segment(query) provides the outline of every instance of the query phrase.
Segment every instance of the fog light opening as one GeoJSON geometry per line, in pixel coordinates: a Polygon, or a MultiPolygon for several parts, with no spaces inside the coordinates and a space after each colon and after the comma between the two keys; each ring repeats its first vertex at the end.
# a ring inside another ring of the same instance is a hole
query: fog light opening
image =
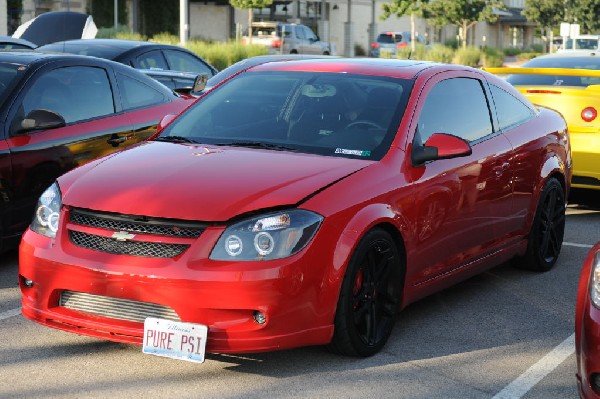
{"type": "Polygon", "coordinates": [[[260,325],[262,325],[266,323],[266,315],[263,313],[259,311],[254,311],[253,313],[253,317],[256,323],[260,325]]]}
{"type": "Polygon", "coordinates": [[[34,283],[31,279],[23,278],[23,285],[28,288],[32,288],[34,284],[34,283]]]}

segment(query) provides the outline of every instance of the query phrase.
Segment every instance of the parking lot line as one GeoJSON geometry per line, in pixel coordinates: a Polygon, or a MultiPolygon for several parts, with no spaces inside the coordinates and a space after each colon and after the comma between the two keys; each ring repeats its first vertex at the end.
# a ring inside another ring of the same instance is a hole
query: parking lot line
{"type": "Polygon", "coordinates": [[[568,246],[570,246],[582,248],[591,248],[594,246],[592,245],[584,244],[580,244],[567,242],[563,242],[563,245],[568,246]]]}
{"type": "Polygon", "coordinates": [[[549,374],[574,352],[575,342],[575,335],[572,334],[555,348],[508,385],[491,399],[517,399],[522,397],[542,379],[549,374]]]}
{"type": "Polygon", "coordinates": [[[15,308],[17,309],[13,309],[6,311],[0,313],[0,320],[3,320],[21,314],[21,308],[15,308]]]}

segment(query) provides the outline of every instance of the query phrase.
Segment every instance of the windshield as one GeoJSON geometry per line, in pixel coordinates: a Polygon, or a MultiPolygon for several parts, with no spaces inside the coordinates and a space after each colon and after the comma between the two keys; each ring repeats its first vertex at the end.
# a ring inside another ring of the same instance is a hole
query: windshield
{"type": "MultiPolygon", "coordinates": [[[[600,84],[600,78],[580,76],[546,75],[510,75],[506,80],[513,85],[519,85],[532,86],[541,85],[564,86],[585,86],[600,84]]],[[[555,57],[539,58],[533,59],[522,66],[529,68],[558,68],[579,69],[600,70],[600,58],[592,56],[584,57],[565,57],[561,58],[555,57]]]]}
{"type": "Polygon", "coordinates": [[[185,137],[196,143],[240,146],[374,160],[380,159],[387,151],[397,131],[413,82],[409,80],[337,73],[287,72],[250,72],[239,75],[208,94],[166,128],[157,140],[168,141],[171,135],[178,143],[185,137]]]}

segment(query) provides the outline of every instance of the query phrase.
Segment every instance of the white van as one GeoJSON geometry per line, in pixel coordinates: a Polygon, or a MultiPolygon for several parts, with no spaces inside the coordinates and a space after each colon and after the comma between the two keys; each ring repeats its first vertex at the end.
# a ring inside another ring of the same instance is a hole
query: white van
{"type": "Polygon", "coordinates": [[[600,35],[577,35],[579,36],[569,37],[563,45],[558,51],[560,52],[564,51],[581,50],[589,50],[596,51],[600,50],[600,35]]]}

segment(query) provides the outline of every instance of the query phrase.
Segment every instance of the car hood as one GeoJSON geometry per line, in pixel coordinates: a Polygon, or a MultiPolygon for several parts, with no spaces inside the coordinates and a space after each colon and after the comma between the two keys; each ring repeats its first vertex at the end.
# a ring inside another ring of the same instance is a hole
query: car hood
{"type": "Polygon", "coordinates": [[[74,39],[91,39],[95,37],[97,33],[97,28],[91,15],[76,12],[66,11],[53,11],[44,13],[26,22],[18,27],[13,35],[14,38],[21,38],[40,46],[51,43],[56,42],[74,39]]]}
{"type": "Polygon", "coordinates": [[[58,179],[65,205],[102,211],[167,218],[172,218],[203,221],[226,221],[238,215],[257,210],[282,206],[293,206],[317,191],[373,163],[372,161],[243,148],[204,146],[158,142],[146,142],[137,146],[74,170],[58,179]]]}

